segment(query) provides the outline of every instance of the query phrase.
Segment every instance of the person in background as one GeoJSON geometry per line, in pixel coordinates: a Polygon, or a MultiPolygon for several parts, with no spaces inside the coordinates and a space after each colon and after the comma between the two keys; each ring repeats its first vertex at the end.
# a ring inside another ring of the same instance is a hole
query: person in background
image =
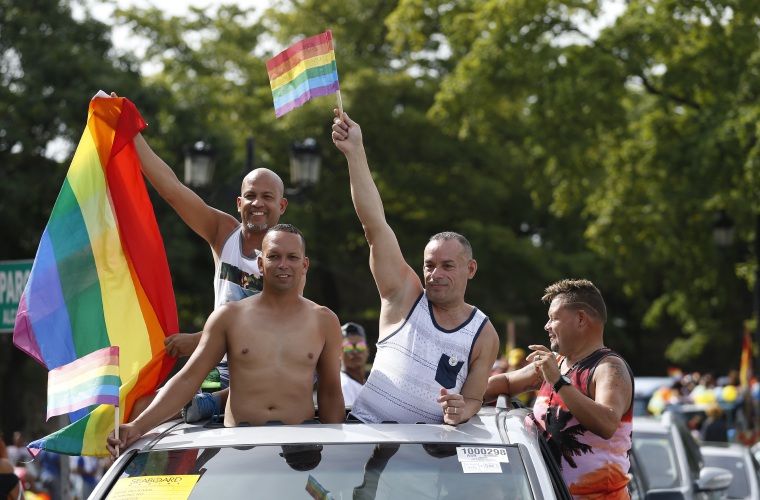
{"type": "Polygon", "coordinates": [[[19,478],[14,472],[14,468],[9,458],[5,443],[0,434],[0,499],[15,500],[20,500],[24,498],[24,494],[22,484],[19,478]]]}
{"type": "Polygon", "coordinates": [[[705,412],[707,417],[704,421],[701,430],[701,440],[711,442],[728,442],[728,428],[724,412],[721,406],[718,402],[712,402],[707,405],[705,412]]]}
{"type": "Polygon", "coordinates": [[[40,461],[40,481],[42,485],[42,489],[48,494],[51,500],[63,500],[62,489],[61,455],[49,451],[43,450],[35,457],[35,462],[40,461]]]}
{"type": "Polygon", "coordinates": [[[366,380],[366,364],[369,357],[369,350],[366,339],[366,334],[363,326],[353,322],[349,322],[342,325],[343,339],[341,361],[341,384],[345,406],[351,406],[366,380]]]}
{"type": "Polygon", "coordinates": [[[72,481],[73,485],[73,492],[76,497],[83,500],[88,499],[98,482],[102,474],[100,465],[101,465],[99,458],[90,456],[70,456],[70,471],[73,480],[75,477],[77,481],[72,481]]]}
{"type": "Polygon", "coordinates": [[[607,316],[606,306],[599,289],[589,280],[566,280],[547,286],[542,301],[549,302],[548,321],[544,327],[548,333],[550,348],[536,344],[528,346],[534,351],[528,357],[530,364],[519,370],[490,377],[485,397],[487,401],[497,398],[499,394],[516,395],[528,391],[539,389],[530,420],[543,433],[573,497],[587,499],[629,499],[628,489],[633,411],[633,373],[621,356],[604,346],[603,331],[607,316]]]}

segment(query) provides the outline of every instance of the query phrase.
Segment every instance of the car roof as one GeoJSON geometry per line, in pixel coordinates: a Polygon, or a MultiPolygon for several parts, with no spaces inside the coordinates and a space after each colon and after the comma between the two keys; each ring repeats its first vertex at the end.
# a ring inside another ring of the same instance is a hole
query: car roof
{"type": "Polygon", "coordinates": [[[651,397],[656,390],[662,387],[672,387],[676,379],[672,377],[648,376],[638,376],[634,378],[634,395],[642,397],[651,397]]]}
{"type": "Polygon", "coordinates": [[[441,424],[401,424],[391,423],[371,424],[353,423],[331,424],[308,423],[297,425],[286,425],[278,424],[234,428],[189,424],[176,420],[162,424],[146,435],[131,447],[142,451],[174,449],[193,447],[276,445],[293,443],[346,444],[387,442],[408,443],[458,443],[483,445],[503,444],[535,441],[536,437],[525,428],[524,417],[527,413],[522,411],[503,412],[491,407],[483,409],[467,422],[456,426],[441,424]],[[505,424],[505,432],[500,432],[498,424],[500,418],[505,424]]]}
{"type": "Polygon", "coordinates": [[[705,455],[741,456],[749,453],[749,448],[739,443],[727,442],[709,442],[705,441],[699,443],[701,451],[705,455]]]}
{"type": "Polygon", "coordinates": [[[667,423],[660,417],[643,416],[639,417],[635,416],[633,419],[633,430],[652,433],[659,433],[666,434],[669,432],[667,423]]]}

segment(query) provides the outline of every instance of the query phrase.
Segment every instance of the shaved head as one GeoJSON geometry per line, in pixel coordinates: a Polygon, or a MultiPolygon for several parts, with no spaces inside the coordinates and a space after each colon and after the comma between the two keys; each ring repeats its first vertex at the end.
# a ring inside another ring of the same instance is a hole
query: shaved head
{"type": "Polygon", "coordinates": [[[244,178],[242,183],[243,189],[241,192],[245,190],[245,186],[258,179],[267,179],[268,181],[273,182],[277,190],[277,194],[282,198],[284,195],[284,183],[278,174],[271,170],[266,168],[256,168],[248,173],[244,178]]]}

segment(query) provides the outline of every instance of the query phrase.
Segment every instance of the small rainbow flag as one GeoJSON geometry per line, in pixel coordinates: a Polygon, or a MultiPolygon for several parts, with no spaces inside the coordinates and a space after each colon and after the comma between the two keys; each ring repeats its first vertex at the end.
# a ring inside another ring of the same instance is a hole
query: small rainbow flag
{"type": "Polygon", "coordinates": [[[121,383],[119,376],[119,346],[111,346],[96,351],[68,364],[49,371],[48,376],[48,398],[47,421],[50,417],[74,411],[92,405],[105,404],[119,406],[119,390],[121,383]]]}
{"type": "Polygon", "coordinates": [[[299,107],[312,98],[326,95],[340,91],[331,31],[329,30],[324,33],[302,40],[283,51],[268,61],[266,65],[273,96],[276,117],[280,117],[294,108],[299,107]]]}
{"type": "Polygon", "coordinates": [[[332,496],[331,496],[329,491],[324,488],[312,475],[309,475],[305,489],[310,495],[314,500],[333,500],[332,496]]]}
{"type": "MultiPolygon", "coordinates": [[[[111,98],[101,91],[90,103],[87,124],[41,239],[29,278],[20,301],[13,334],[14,344],[51,371],[101,349],[113,346],[119,346],[121,421],[127,421],[136,399],[155,390],[172,368],[174,360],[166,355],[163,343],[165,337],[178,331],[177,311],[164,247],[142,174],[133,139],[146,125],[132,103],[124,98],[111,98]]],[[[44,450],[71,455],[108,456],[104,443],[115,423],[115,406],[93,405],[69,413],[72,424],[29,445],[30,450],[44,450]]]]}

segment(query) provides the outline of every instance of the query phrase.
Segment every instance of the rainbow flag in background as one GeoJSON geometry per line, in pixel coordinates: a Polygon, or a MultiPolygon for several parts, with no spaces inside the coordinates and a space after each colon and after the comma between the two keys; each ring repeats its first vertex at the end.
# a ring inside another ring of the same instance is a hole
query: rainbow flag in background
{"type": "Polygon", "coordinates": [[[742,345],[742,349],[740,365],[740,386],[745,389],[748,388],[752,377],[752,340],[750,331],[745,328],[742,345]]]}
{"type": "MultiPolygon", "coordinates": [[[[121,422],[126,421],[137,398],[153,391],[166,378],[175,361],[164,353],[164,337],[178,331],[177,314],[166,255],[132,140],[146,125],[132,103],[125,98],[111,98],[101,91],[90,103],[87,124],[42,237],[26,287],[20,300],[13,336],[14,344],[50,370],[63,366],[103,348],[119,346],[119,357],[121,422]]],[[[114,405],[94,405],[70,413],[72,424],[29,445],[32,450],[45,450],[71,455],[108,456],[104,441],[114,425],[114,405]]]]}
{"type": "Polygon", "coordinates": [[[276,117],[280,117],[289,111],[302,105],[312,98],[335,93],[339,88],[337,69],[331,31],[329,30],[324,33],[305,39],[293,45],[268,61],[266,65],[273,96],[276,117]]]}
{"type": "Polygon", "coordinates": [[[96,351],[68,364],[49,371],[48,376],[48,397],[47,420],[54,416],[75,411],[88,406],[100,404],[119,405],[119,390],[121,383],[119,376],[119,346],[111,346],[96,351]]]}

